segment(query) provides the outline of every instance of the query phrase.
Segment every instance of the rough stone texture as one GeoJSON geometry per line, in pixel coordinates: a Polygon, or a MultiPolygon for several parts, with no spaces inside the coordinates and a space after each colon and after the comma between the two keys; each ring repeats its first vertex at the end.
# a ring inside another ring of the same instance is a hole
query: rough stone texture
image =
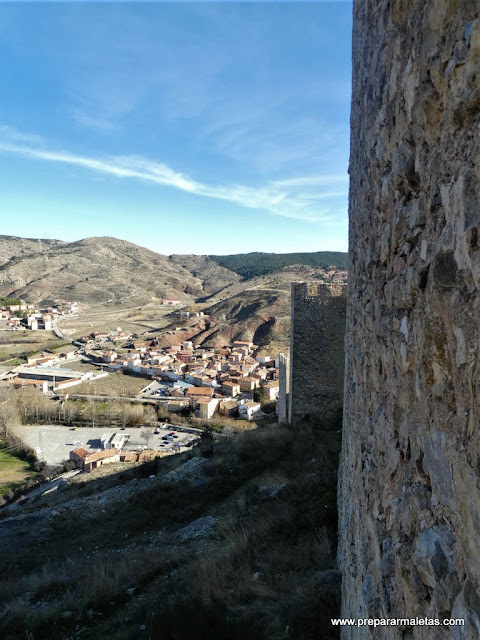
{"type": "Polygon", "coordinates": [[[341,283],[302,283],[292,283],[291,292],[291,335],[290,358],[290,385],[288,418],[291,423],[305,419],[320,419],[324,424],[341,425],[343,406],[344,365],[345,357],[344,349],[346,308],[346,286],[341,283]]]}
{"type": "Polygon", "coordinates": [[[480,635],[480,472],[479,383],[480,251],[478,230],[480,219],[480,3],[476,0],[355,0],[351,162],[349,298],[347,316],[346,392],[340,490],[340,563],[343,573],[343,615],[351,617],[463,617],[465,627],[343,628],[343,638],[479,639],[480,635]]]}

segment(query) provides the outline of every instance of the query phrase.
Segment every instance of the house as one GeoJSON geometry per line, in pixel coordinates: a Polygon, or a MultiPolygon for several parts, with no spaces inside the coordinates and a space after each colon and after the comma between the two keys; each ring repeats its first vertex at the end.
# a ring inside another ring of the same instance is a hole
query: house
{"type": "Polygon", "coordinates": [[[172,400],[168,401],[167,406],[167,410],[173,412],[180,412],[186,410],[188,410],[190,406],[190,400],[183,400],[179,398],[179,399],[172,400]]]}
{"type": "Polygon", "coordinates": [[[50,315],[42,315],[43,327],[38,326],[40,327],[38,328],[42,328],[47,331],[52,331],[53,327],[52,319],[50,315]]]}
{"type": "Polygon", "coordinates": [[[192,374],[193,379],[192,381],[195,386],[206,386],[206,381],[208,381],[211,385],[211,381],[203,375],[203,371],[202,373],[198,373],[192,374]]]}
{"type": "Polygon", "coordinates": [[[239,395],[240,391],[240,386],[237,382],[226,381],[222,383],[222,387],[221,388],[222,394],[232,397],[239,395]]]}
{"type": "Polygon", "coordinates": [[[39,326],[39,323],[37,317],[33,315],[31,315],[27,317],[27,326],[32,330],[38,330],[39,326]]]}
{"type": "Polygon", "coordinates": [[[190,387],[186,393],[186,397],[192,399],[196,399],[200,397],[204,397],[211,398],[213,397],[214,391],[213,387],[190,387]]]}
{"type": "Polygon", "coordinates": [[[263,369],[258,369],[253,373],[251,373],[251,377],[252,377],[259,379],[264,380],[266,379],[268,374],[267,370],[262,368],[263,369]]]}
{"type": "Polygon", "coordinates": [[[153,369],[151,365],[139,363],[135,363],[133,367],[133,371],[138,374],[142,376],[148,377],[153,375],[153,369]]]}
{"type": "Polygon", "coordinates": [[[228,360],[232,365],[236,365],[240,364],[243,359],[243,354],[242,354],[238,352],[233,352],[228,356],[228,360]]]}
{"type": "Polygon", "coordinates": [[[91,336],[94,340],[98,340],[102,339],[107,338],[109,334],[108,333],[107,331],[101,331],[99,332],[93,332],[90,334],[91,336]]]}
{"type": "Polygon", "coordinates": [[[14,389],[27,388],[33,388],[39,390],[45,394],[48,390],[48,384],[46,380],[26,379],[18,379],[13,382],[14,389]]]}
{"type": "Polygon", "coordinates": [[[73,360],[76,356],[77,355],[76,352],[72,351],[70,352],[63,352],[59,354],[59,359],[66,360],[73,360]]]}
{"type": "Polygon", "coordinates": [[[238,415],[238,406],[236,402],[232,400],[226,400],[220,401],[219,408],[219,413],[228,417],[233,417],[238,415]]]}
{"type": "Polygon", "coordinates": [[[215,398],[199,397],[196,401],[196,409],[199,417],[206,420],[210,419],[214,414],[218,406],[219,400],[215,398]]]}
{"type": "Polygon", "coordinates": [[[77,448],[72,450],[69,455],[69,459],[74,462],[76,468],[83,469],[85,460],[93,453],[83,448],[77,448]]]}
{"type": "Polygon", "coordinates": [[[279,395],[279,382],[277,381],[271,381],[264,384],[264,388],[266,392],[268,400],[271,401],[277,400],[279,395]]]}
{"type": "Polygon", "coordinates": [[[256,414],[262,414],[261,410],[261,406],[259,402],[247,402],[239,406],[239,417],[248,420],[250,420],[258,415],[256,414]]]}
{"type": "Polygon", "coordinates": [[[84,459],[84,472],[90,472],[102,465],[108,463],[119,462],[120,460],[119,452],[114,449],[107,449],[109,450],[100,451],[91,454],[84,459]]]}
{"type": "Polygon", "coordinates": [[[259,379],[251,377],[245,376],[247,377],[239,377],[238,382],[241,391],[251,392],[259,386],[259,379]]]}
{"type": "Polygon", "coordinates": [[[249,355],[253,350],[257,348],[258,347],[252,343],[254,342],[246,342],[243,340],[235,340],[235,341],[232,346],[234,348],[232,349],[241,350],[244,355],[249,355]]]}
{"type": "Polygon", "coordinates": [[[192,363],[195,361],[194,357],[192,353],[184,352],[186,353],[177,353],[176,356],[177,360],[178,360],[185,363],[192,363]]]}

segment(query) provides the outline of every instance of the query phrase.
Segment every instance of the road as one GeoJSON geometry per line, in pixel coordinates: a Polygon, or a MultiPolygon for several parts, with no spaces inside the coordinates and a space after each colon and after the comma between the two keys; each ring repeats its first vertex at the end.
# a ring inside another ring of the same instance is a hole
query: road
{"type": "Polygon", "coordinates": [[[100,395],[96,395],[74,394],[68,393],[69,399],[86,399],[103,401],[104,402],[112,400],[117,400],[126,401],[134,403],[158,404],[156,400],[146,398],[130,397],[120,396],[100,395]]]}
{"type": "Polygon", "coordinates": [[[52,323],[52,330],[56,336],[69,342],[71,342],[71,339],[67,336],[59,329],[55,320],[53,320],[52,323]]]}
{"type": "Polygon", "coordinates": [[[26,497],[31,500],[48,492],[52,491],[57,490],[59,486],[63,484],[69,479],[73,477],[81,472],[78,468],[64,473],[60,475],[53,480],[46,483],[29,493],[26,497]]]}

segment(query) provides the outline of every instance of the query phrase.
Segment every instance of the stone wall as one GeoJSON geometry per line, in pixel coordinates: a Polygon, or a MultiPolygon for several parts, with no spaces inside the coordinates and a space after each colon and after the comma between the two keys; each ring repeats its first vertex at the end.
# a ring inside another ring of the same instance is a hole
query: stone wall
{"type": "Polygon", "coordinates": [[[341,425],[343,405],[345,320],[346,316],[346,286],[341,283],[291,283],[291,334],[290,357],[290,388],[288,418],[291,423],[304,419],[319,419],[325,424],[341,425]]]}
{"type": "Polygon", "coordinates": [[[479,639],[480,635],[480,352],[479,348],[480,316],[480,25],[478,0],[354,0],[354,10],[350,220],[350,255],[345,408],[340,487],[340,563],[343,573],[343,616],[356,617],[464,617],[465,627],[343,628],[343,639],[479,639]]]}

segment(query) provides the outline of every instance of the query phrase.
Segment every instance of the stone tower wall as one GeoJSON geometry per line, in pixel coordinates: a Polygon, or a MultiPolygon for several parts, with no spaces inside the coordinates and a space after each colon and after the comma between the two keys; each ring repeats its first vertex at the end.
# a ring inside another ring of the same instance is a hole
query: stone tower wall
{"type": "Polygon", "coordinates": [[[350,254],[345,409],[340,488],[340,563],[343,573],[343,616],[393,618],[397,617],[464,618],[465,627],[364,627],[343,629],[343,639],[480,639],[480,138],[480,2],[476,0],[354,0],[352,131],[350,170],[350,254]]]}
{"type": "Polygon", "coordinates": [[[317,418],[326,423],[341,424],[343,405],[345,319],[346,309],[346,286],[340,283],[291,283],[291,325],[289,421],[293,423],[298,420],[306,418],[317,418]]]}

